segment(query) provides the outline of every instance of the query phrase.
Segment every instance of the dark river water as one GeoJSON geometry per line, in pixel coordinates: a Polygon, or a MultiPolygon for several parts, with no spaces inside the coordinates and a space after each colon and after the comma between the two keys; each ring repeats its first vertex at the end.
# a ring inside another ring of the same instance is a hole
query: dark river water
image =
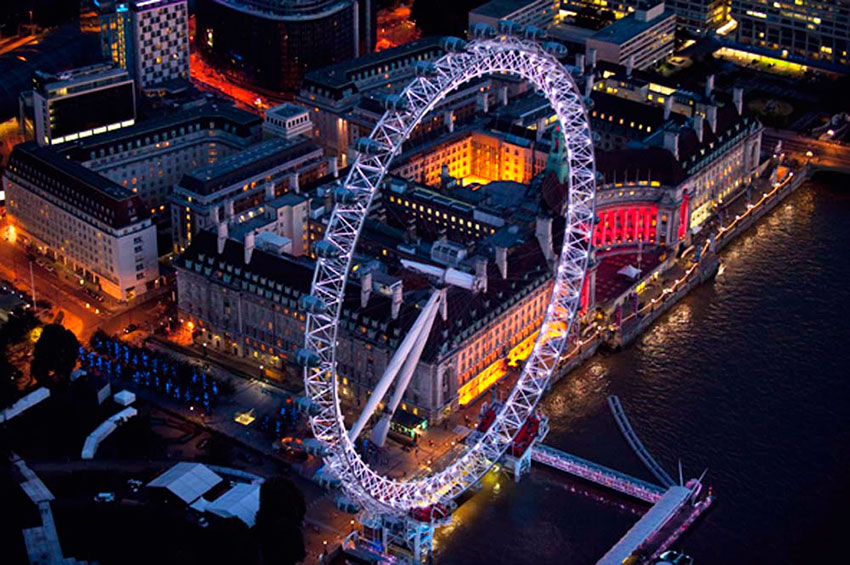
{"type": "MultiPolygon", "coordinates": [[[[850,530],[850,178],[822,177],[802,188],[722,252],[723,274],[693,292],[625,351],[599,355],[556,385],[543,404],[553,427],[545,443],[652,481],[619,433],[607,405],[606,396],[617,393],[635,430],[655,458],[675,477],[677,460],[682,459],[686,477],[697,476],[708,467],[707,481],[717,498],[716,504],[676,546],[694,557],[697,565],[720,563],[849,563],[846,538],[850,530]]],[[[603,555],[638,518],[645,507],[569,479],[555,470],[536,468],[517,485],[506,475],[490,474],[482,491],[458,510],[452,525],[437,534],[438,563],[593,563],[603,555]]]]}

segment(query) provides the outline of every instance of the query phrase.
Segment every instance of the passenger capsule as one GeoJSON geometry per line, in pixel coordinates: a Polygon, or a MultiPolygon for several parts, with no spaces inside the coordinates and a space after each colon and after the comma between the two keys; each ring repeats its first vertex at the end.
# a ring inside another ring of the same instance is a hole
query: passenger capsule
{"type": "Polygon", "coordinates": [[[312,295],[302,295],[299,299],[299,310],[313,314],[321,314],[327,311],[327,306],[325,302],[319,298],[312,295]]]}
{"type": "Polygon", "coordinates": [[[470,31],[473,37],[480,38],[490,38],[495,37],[496,31],[494,27],[487,24],[481,23],[477,23],[470,26],[470,31]]]}
{"type": "Polygon", "coordinates": [[[355,150],[361,154],[372,155],[377,155],[388,151],[385,145],[375,140],[368,138],[358,138],[355,143],[355,150]]]}
{"type": "Polygon", "coordinates": [[[516,23],[511,20],[503,20],[499,22],[499,32],[506,35],[521,35],[525,27],[520,24],[516,23]]]}
{"type": "Polygon", "coordinates": [[[302,367],[313,368],[318,367],[321,360],[318,355],[314,352],[300,347],[296,352],[295,357],[296,363],[302,367]]]}
{"type": "Polygon", "coordinates": [[[334,197],[336,202],[344,204],[352,204],[357,201],[358,193],[345,187],[337,187],[334,191],[334,197]]]}
{"type": "Polygon", "coordinates": [[[526,39],[533,40],[538,40],[542,39],[545,35],[545,31],[543,29],[533,26],[526,26],[523,31],[523,35],[526,39]]]}
{"type": "Polygon", "coordinates": [[[338,247],[329,241],[325,240],[321,240],[314,243],[313,249],[317,257],[322,258],[335,258],[340,255],[340,251],[338,247]]]}
{"type": "Polygon", "coordinates": [[[450,53],[454,53],[463,52],[467,46],[467,42],[462,39],[455,37],[445,37],[441,39],[440,44],[444,51],[450,53]]]}
{"type": "Polygon", "coordinates": [[[543,49],[548,53],[559,59],[564,57],[567,55],[568,51],[566,47],[560,43],[550,41],[542,44],[543,49]]]}
{"type": "Polygon", "coordinates": [[[382,96],[381,102],[385,110],[396,111],[403,111],[407,109],[409,105],[409,100],[402,96],[395,94],[390,94],[382,96]]]}

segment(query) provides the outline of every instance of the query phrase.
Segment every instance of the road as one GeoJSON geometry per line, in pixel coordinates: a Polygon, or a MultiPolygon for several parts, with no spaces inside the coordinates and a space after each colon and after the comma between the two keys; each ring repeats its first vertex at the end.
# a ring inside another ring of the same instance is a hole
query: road
{"type": "Polygon", "coordinates": [[[139,302],[128,307],[109,299],[99,302],[85,294],[68,273],[61,273],[59,267],[52,272],[32,261],[32,280],[30,276],[30,259],[21,246],[8,240],[6,236],[7,232],[3,230],[4,237],[0,239],[0,277],[12,282],[18,290],[28,295],[32,292],[31,279],[35,286],[36,300],[47,300],[53,304],[52,314],[62,313],[62,324],[75,334],[80,342],[86,342],[97,329],[102,329],[110,334],[118,332],[131,323],[142,326],[155,324],[165,307],[165,296],[140,297],[139,302]]]}
{"type": "Polygon", "coordinates": [[[763,136],[763,147],[772,151],[775,147],[778,141],[782,141],[782,149],[800,159],[805,159],[807,151],[811,151],[813,155],[811,159],[812,164],[830,167],[850,168],[850,146],[834,142],[823,141],[800,135],[794,132],[769,128],[765,128],[763,136]]]}

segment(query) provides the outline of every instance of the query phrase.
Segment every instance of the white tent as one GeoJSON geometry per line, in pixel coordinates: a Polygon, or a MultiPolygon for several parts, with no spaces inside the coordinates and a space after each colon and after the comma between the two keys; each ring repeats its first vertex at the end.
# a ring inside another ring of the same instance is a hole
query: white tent
{"type": "Polygon", "coordinates": [[[617,273],[619,275],[623,275],[633,280],[637,279],[637,277],[641,274],[641,270],[634,266],[629,264],[620,269],[617,273]]]}
{"type": "Polygon", "coordinates": [[[168,490],[189,505],[223,480],[220,476],[201,463],[180,462],[146,485],[152,488],[163,488],[168,490]]]}
{"type": "Polygon", "coordinates": [[[238,483],[206,506],[206,511],[217,515],[223,518],[231,518],[235,517],[241,520],[250,527],[253,527],[260,502],[260,484],[238,483]]]}
{"type": "Polygon", "coordinates": [[[113,432],[117,428],[119,424],[137,415],[136,408],[129,407],[124,409],[107,419],[90,434],[85,440],[81,455],[81,459],[92,459],[100,443],[113,432]]]}
{"type": "Polygon", "coordinates": [[[10,420],[49,397],[50,393],[49,389],[42,387],[38,388],[20,399],[11,406],[0,411],[0,423],[10,420]]]}
{"type": "Polygon", "coordinates": [[[125,389],[117,393],[113,397],[116,403],[123,406],[128,406],[134,402],[137,396],[132,392],[125,389]]]}

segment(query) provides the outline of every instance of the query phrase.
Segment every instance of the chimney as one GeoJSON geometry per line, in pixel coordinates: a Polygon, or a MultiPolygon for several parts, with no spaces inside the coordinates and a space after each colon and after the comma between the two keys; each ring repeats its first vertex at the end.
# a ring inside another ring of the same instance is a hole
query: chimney
{"type": "Polygon", "coordinates": [[[252,255],[254,248],[255,240],[255,236],[253,232],[247,232],[244,237],[244,262],[246,266],[250,263],[252,255]]]}
{"type": "Polygon", "coordinates": [[[631,77],[633,72],[635,60],[635,58],[634,54],[632,54],[628,57],[626,65],[626,73],[627,77],[631,77]]]}
{"type": "Polygon", "coordinates": [[[664,103],[664,119],[667,120],[669,119],[672,112],[673,96],[672,94],[667,96],[664,103]]]}
{"type": "Polygon", "coordinates": [[[300,193],[299,186],[299,172],[293,172],[290,176],[290,189],[296,193],[300,193]]]}
{"type": "Polygon", "coordinates": [[[707,120],[711,129],[712,133],[717,133],[717,109],[716,105],[708,105],[706,112],[707,116],[707,120]]]}
{"type": "Polygon", "coordinates": [[[503,279],[507,279],[507,248],[500,246],[495,246],[495,260],[501,275],[503,279]]]}
{"type": "Polygon", "coordinates": [[[487,266],[488,262],[486,258],[480,257],[476,257],[474,262],[475,276],[475,286],[478,290],[486,293],[488,288],[487,266]]]}
{"type": "Polygon", "coordinates": [[[499,90],[499,94],[500,102],[502,106],[507,106],[508,102],[508,90],[507,86],[502,86],[499,90]]]}
{"type": "Polygon", "coordinates": [[[372,275],[371,271],[367,271],[361,275],[360,284],[361,282],[361,292],[360,296],[361,308],[365,308],[368,304],[372,289],[372,275]]]}
{"type": "Polygon", "coordinates": [[[330,213],[333,209],[334,205],[333,198],[333,194],[330,189],[331,188],[326,187],[323,196],[323,205],[325,209],[325,213],[330,213]]]}
{"type": "Polygon", "coordinates": [[[335,155],[328,158],[328,171],[334,178],[338,178],[339,173],[338,168],[338,159],[335,155]]]}
{"type": "Polygon", "coordinates": [[[394,320],[398,318],[400,307],[402,303],[403,299],[403,284],[401,280],[397,285],[394,285],[392,290],[393,294],[392,293],[391,315],[394,320]]]}
{"type": "Polygon", "coordinates": [[[265,185],[265,201],[267,202],[271,200],[275,197],[274,191],[275,187],[273,183],[269,182],[265,185]]]}
{"type": "Polygon", "coordinates": [[[225,221],[218,224],[218,247],[217,245],[218,254],[222,254],[224,249],[225,243],[228,238],[228,225],[225,221]]]}
{"type": "Polygon", "coordinates": [[[551,268],[554,264],[555,257],[553,248],[552,227],[552,217],[538,217],[536,221],[535,234],[540,245],[545,258],[551,268]]]}
{"type": "Polygon", "coordinates": [[[711,98],[714,87],[714,75],[712,74],[707,76],[705,86],[705,94],[706,98],[711,98]]]}
{"type": "Polygon", "coordinates": [[[446,110],[443,115],[443,122],[447,129],[450,134],[454,131],[454,112],[451,110],[446,110]]]}
{"type": "Polygon", "coordinates": [[[583,75],[585,71],[586,62],[586,58],[584,54],[576,54],[575,62],[576,66],[583,75]]]}
{"type": "Polygon", "coordinates": [[[546,118],[541,118],[537,120],[536,137],[536,141],[541,141],[545,135],[546,125],[546,118]]]}
{"type": "Polygon", "coordinates": [[[739,87],[735,87],[733,90],[733,101],[737,111],[738,115],[741,115],[743,110],[743,89],[739,87]]]}
{"type": "Polygon", "coordinates": [[[704,117],[699,114],[695,114],[693,118],[693,126],[698,138],[698,139],[701,144],[703,140],[704,126],[704,117]]]}
{"type": "Polygon", "coordinates": [[[448,317],[447,302],[447,296],[446,291],[447,290],[443,289],[441,298],[440,303],[440,312],[443,322],[447,321],[448,317]]]}
{"type": "Polygon", "coordinates": [[[418,239],[417,234],[417,227],[415,218],[409,218],[407,222],[405,236],[408,243],[414,243],[418,239]]]}
{"type": "Polygon", "coordinates": [[[489,112],[489,103],[488,92],[479,92],[476,97],[477,107],[478,110],[486,114],[489,112]]]}
{"type": "Polygon", "coordinates": [[[596,48],[587,48],[587,60],[589,67],[590,65],[591,70],[595,69],[597,61],[597,52],[596,48]]]}
{"type": "Polygon", "coordinates": [[[590,99],[592,91],[594,87],[595,77],[594,73],[590,73],[586,75],[585,88],[585,99],[590,99]]]}
{"type": "Polygon", "coordinates": [[[678,140],[679,134],[674,131],[664,130],[664,148],[672,153],[677,162],[679,158],[678,144],[678,140]]]}
{"type": "Polygon", "coordinates": [[[225,219],[229,219],[233,217],[235,213],[234,210],[234,203],[233,199],[228,199],[225,203],[225,219]]]}

